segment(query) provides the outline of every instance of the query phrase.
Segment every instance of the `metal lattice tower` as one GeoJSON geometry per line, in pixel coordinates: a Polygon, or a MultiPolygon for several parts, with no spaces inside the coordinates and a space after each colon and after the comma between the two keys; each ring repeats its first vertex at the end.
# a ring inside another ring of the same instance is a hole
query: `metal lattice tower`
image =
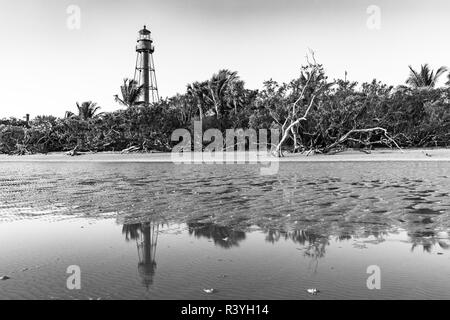
{"type": "Polygon", "coordinates": [[[150,35],[151,33],[144,24],[144,29],[139,31],[139,35],[136,48],[137,55],[134,79],[138,84],[144,86],[144,93],[141,101],[148,107],[151,103],[159,102],[159,97],[156,78],[153,56],[154,49],[153,42],[150,35]]]}

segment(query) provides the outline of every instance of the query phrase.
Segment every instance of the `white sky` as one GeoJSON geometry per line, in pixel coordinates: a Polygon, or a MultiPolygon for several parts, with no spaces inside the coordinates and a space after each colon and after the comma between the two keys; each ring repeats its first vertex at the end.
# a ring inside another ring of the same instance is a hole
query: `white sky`
{"type": "Polygon", "coordinates": [[[408,64],[418,67],[421,63],[430,63],[433,68],[450,64],[450,43],[447,34],[450,29],[450,2],[446,0],[338,0],[63,0],[0,0],[0,82],[1,94],[0,117],[48,114],[63,116],[66,110],[74,110],[76,101],[92,100],[98,102],[104,112],[119,109],[112,96],[118,93],[123,77],[133,77],[137,31],[145,24],[151,29],[156,49],[154,57],[160,95],[165,97],[184,91],[187,83],[208,78],[221,68],[236,70],[249,88],[261,88],[263,81],[272,78],[280,82],[288,81],[297,75],[309,47],[315,50],[318,61],[324,65],[330,78],[343,77],[346,69],[350,80],[369,81],[375,78],[394,85],[404,83],[408,73],[408,64]],[[71,30],[67,27],[68,5],[78,5],[81,10],[81,30],[71,30]],[[377,5],[381,10],[381,30],[370,30],[366,25],[369,15],[366,11],[370,5],[377,5]]]}

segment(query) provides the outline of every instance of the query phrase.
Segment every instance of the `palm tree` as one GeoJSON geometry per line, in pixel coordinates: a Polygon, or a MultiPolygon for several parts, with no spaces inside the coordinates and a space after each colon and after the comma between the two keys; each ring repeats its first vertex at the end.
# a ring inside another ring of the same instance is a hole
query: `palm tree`
{"type": "Polygon", "coordinates": [[[119,88],[121,88],[121,92],[122,98],[119,98],[118,95],[114,95],[115,99],[115,101],[121,104],[130,108],[136,105],[142,104],[142,103],[139,99],[143,93],[144,91],[144,86],[142,85],[138,85],[137,81],[130,79],[125,78],[123,85],[119,88]]]}
{"type": "Polygon", "coordinates": [[[233,87],[233,83],[238,81],[239,79],[237,72],[224,69],[213,75],[211,79],[208,83],[208,88],[212,102],[213,102],[216,115],[217,118],[220,118],[225,112],[227,95],[230,94],[229,90],[233,87]]]}
{"type": "Polygon", "coordinates": [[[203,82],[195,82],[187,86],[187,92],[190,97],[194,99],[198,107],[201,120],[205,114],[210,113],[216,114],[215,115],[218,120],[224,116],[228,109],[237,109],[237,105],[239,102],[237,98],[233,96],[239,89],[239,82],[242,82],[242,88],[244,83],[238,77],[237,72],[234,72],[224,69],[213,75],[211,79],[203,82]]]}
{"type": "Polygon", "coordinates": [[[91,101],[86,101],[81,104],[81,105],[77,102],[76,104],[78,109],[79,115],[80,118],[84,120],[90,119],[95,117],[101,114],[96,114],[96,113],[100,108],[97,104],[91,101]]]}
{"type": "Polygon", "coordinates": [[[186,125],[190,123],[193,117],[196,113],[197,106],[195,102],[188,95],[184,95],[177,93],[174,97],[169,98],[168,102],[171,107],[175,112],[174,114],[176,118],[181,124],[186,125]]]}
{"type": "Polygon", "coordinates": [[[71,118],[76,116],[76,114],[70,111],[66,111],[65,114],[64,118],[71,118]]]}
{"type": "Polygon", "coordinates": [[[76,104],[78,111],[78,115],[70,111],[66,111],[65,116],[65,118],[78,117],[83,120],[86,120],[94,118],[102,114],[103,113],[100,113],[96,114],[96,113],[101,107],[97,106],[97,104],[91,101],[85,101],[87,102],[82,102],[81,105],[77,102],[76,104]]]}
{"type": "Polygon", "coordinates": [[[439,68],[435,71],[430,68],[428,64],[424,64],[419,71],[414,70],[410,65],[409,67],[410,71],[410,75],[406,81],[407,84],[414,88],[434,88],[436,85],[438,80],[448,69],[443,66],[439,68]]]}
{"type": "Polygon", "coordinates": [[[207,82],[195,82],[193,83],[188,85],[187,88],[187,94],[190,98],[194,100],[199,112],[200,121],[202,121],[205,112],[207,107],[206,108],[208,98],[207,97],[207,92],[206,88],[207,86],[207,82]]]}

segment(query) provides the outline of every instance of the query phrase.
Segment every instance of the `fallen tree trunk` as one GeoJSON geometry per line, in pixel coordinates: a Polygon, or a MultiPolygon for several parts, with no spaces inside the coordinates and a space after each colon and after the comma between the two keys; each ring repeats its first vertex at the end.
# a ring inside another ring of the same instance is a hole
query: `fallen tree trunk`
{"type": "Polygon", "coordinates": [[[123,154],[124,153],[136,152],[140,150],[140,147],[136,146],[131,146],[131,147],[124,149],[120,152],[123,154]]]}
{"type": "Polygon", "coordinates": [[[17,143],[16,148],[11,154],[18,155],[27,155],[32,154],[32,152],[28,150],[27,146],[23,144],[18,144],[17,143]]]}
{"type": "Polygon", "coordinates": [[[373,127],[375,128],[359,129],[353,129],[345,134],[335,142],[328,146],[323,149],[323,152],[326,153],[335,148],[350,140],[356,142],[363,144],[367,146],[380,143],[390,146],[388,142],[390,142],[403,152],[403,151],[394,139],[388,135],[387,130],[381,127],[373,127]],[[374,142],[370,142],[369,140],[364,141],[360,139],[355,139],[350,136],[357,133],[371,133],[380,131],[387,140],[388,141],[379,140],[374,142]]]}

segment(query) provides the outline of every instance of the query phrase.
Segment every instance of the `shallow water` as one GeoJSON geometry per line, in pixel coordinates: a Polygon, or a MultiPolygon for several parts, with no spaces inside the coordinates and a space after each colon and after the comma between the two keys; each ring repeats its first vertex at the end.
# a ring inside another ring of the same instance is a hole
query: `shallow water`
{"type": "Polygon", "coordinates": [[[229,299],[443,298],[450,299],[450,197],[450,162],[385,162],[281,163],[278,174],[270,176],[260,175],[259,165],[216,164],[178,165],[167,163],[117,163],[109,162],[85,163],[5,162],[0,166],[0,275],[9,275],[11,279],[0,282],[0,298],[58,298],[229,299]],[[66,289],[66,267],[79,264],[82,272],[82,290],[66,289]],[[381,290],[367,289],[367,268],[375,264],[381,269],[381,290]],[[318,288],[321,292],[313,297],[305,291],[309,288],[318,288]],[[209,295],[203,292],[203,288],[215,288],[217,292],[209,295]]]}

